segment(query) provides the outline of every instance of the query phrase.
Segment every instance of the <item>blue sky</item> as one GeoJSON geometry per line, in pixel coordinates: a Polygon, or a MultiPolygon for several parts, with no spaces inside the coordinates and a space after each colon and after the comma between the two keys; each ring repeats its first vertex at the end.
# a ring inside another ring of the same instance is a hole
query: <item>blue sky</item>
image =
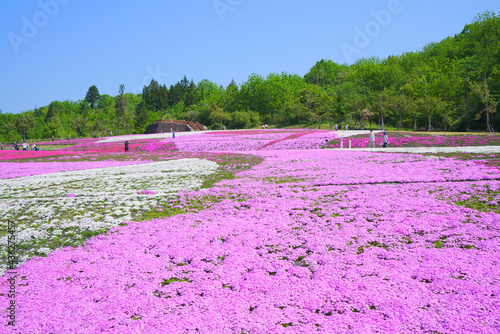
{"type": "Polygon", "coordinates": [[[320,59],[330,59],[338,63],[353,63],[356,59],[377,56],[383,58],[409,51],[417,51],[427,44],[461,32],[465,24],[470,23],[477,14],[489,10],[500,13],[500,0],[454,1],[402,0],[361,0],[343,1],[321,0],[150,0],[146,1],[90,0],[13,0],[0,3],[0,108],[3,113],[17,113],[49,104],[52,100],[82,100],[91,85],[96,85],[101,94],[117,95],[119,85],[124,83],[126,92],[138,93],[153,78],[168,86],[177,82],[185,75],[196,83],[205,78],[227,87],[232,78],[240,85],[253,73],[265,76],[272,72],[286,72],[303,76],[320,59]]]}

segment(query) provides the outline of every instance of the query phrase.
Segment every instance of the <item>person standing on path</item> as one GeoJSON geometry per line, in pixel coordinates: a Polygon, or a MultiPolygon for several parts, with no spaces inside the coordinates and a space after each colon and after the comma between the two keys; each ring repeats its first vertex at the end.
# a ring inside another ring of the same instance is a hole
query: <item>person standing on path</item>
{"type": "Polygon", "coordinates": [[[173,130],[172,133],[172,138],[175,138],[175,130],[173,130]]]}
{"type": "Polygon", "coordinates": [[[128,139],[125,143],[125,152],[128,152],[129,150],[129,144],[128,139]]]}
{"type": "Polygon", "coordinates": [[[384,132],[383,141],[383,148],[386,148],[388,143],[388,137],[386,132],[384,132]]]}
{"type": "Polygon", "coordinates": [[[370,135],[369,139],[368,148],[375,148],[375,135],[373,131],[374,130],[370,130],[370,135]]]}

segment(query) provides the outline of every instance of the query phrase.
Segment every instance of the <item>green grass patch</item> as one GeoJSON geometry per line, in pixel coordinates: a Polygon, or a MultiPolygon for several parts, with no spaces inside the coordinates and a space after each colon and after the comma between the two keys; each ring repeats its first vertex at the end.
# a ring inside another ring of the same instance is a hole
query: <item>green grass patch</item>
{"type": "Polygon", "coordinates": [[[266,177],[265,180],[270,183],[280,184],[289,183],[297,183],[306,181],[306,179],[301,178],[285,177],[279,178],[281,177],[266,177]]]}

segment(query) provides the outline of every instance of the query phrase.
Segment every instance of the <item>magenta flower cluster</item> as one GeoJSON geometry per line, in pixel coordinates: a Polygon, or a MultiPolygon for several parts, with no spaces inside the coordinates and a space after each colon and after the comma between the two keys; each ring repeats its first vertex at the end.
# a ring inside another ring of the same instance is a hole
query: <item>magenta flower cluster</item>
{"type": "MultiPolygon", "coordinates": [[[[83,142],[73,146],[63,148],[57,151],[75,151],[89,153],[105,153],[103,154],[112,153],[119,153],[124,152],[124,142],[118,142],[100,143],[96,142],[101,139],[98,139],[93,142],[83,142]]],[[[130,152],[134,151],[137,147],[150,143],[156,143],[159,139],[152,139],[154,140],[144,141],[145,140],[131,142],[129,145],[129,150],[130,152]]]]}
{"type": "Polygon", "coordinates": [[[314,131],[303,132],[290,137],[289,140],[283,140],[276,143],[270,146],[264,149],[271,150],[290,150],[317,149],[325,146],[327,142],[335,139],[336,135],[329,131],[312,130],[314,131]]]}
{"type": "Polygon", "coordinates": [[[270,142],[280,140],[290,136],[290,132],[260,130],[259,132],[253,131],[249,132],[243,131],[235,135],[231,135],[224,132],[209,133],[205,133],[180,137],[175,140],[176,147],[181,151],[203,151],[207,152],[214,151],[228,152],[241,151],[256,151],[270,142]]]}
{"type": "Polygon", "coordinates": [[[72,154],[68,152],[54,151],[25,151],[19,150],[21,151],[13,150],[0,150],[0,161],[10,160],[27,159],[35,159],[44,157],[57,156],[65,155],[67,154],[72,154]]]}
{"type": "Polygon", "coordinates": [[[156,193],[155,191],[145,190],[141,190],[143,191],[138,191],[137,194],[151,195],[156,193]]]}
{"type": "MultiPolygon", "coordinates": [[[[496,146],[500,145],[500,137],[498,136],[445,136],[419,136],[403,135],[397,134],[394,136],[389,132],[388,137],[389,141],[387,146],[391,147],[450,147],[473,146],[496,146]]],[[[348,146],[348,141],[351,141],[352,148],[364,148],[368,147],[369,139],[369,135],[357,137],[344,138],[344,148],[348,146]]],[[[375,137],[375,146],[383,146],[383,134],[379,133],[375,137]]],[[[340,140],[338,139],[328,145],[329,148],[340,148],[340,140]]]]}
{"type": "MultiPolygon", "coordinates": [[[[260,148],[261,149],[265,149],[269,147],[270,146],[283,141],[286,140],[291,140],[299,138],[307,134],[307,132],[300,132],[291,135],[284,138],[274,140],[267,143],[260,148]]],[[[274,149],[274,146],[273,147],[274,149]]]]}
{"type": "Polygon", "coordinates": [[[237,131],[225,131],[205,133],[196,135],[180,137],[175,143],[177,148],[181,151],[220,151],[224,152],[243,151],[274,150],[299,149],[308,149],[319,148],[325,146],[327,141],[337,138],[335,134],[329,131],[319,131],[302,129],[289,131],[281,130],[259,130],[237,131]]]}
{"type": "Polygon", "coordinates": [[[142,152],[172,152],[177,150],[175,143],[168,141],[153,141],[149,143],[142,146],[138,146],[135,151],[142,152]]]}

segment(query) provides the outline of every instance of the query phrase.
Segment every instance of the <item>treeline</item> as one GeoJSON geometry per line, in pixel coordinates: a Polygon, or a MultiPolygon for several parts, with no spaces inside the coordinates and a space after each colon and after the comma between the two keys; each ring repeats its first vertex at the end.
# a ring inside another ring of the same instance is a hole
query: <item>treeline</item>
{"type": "Polygon", "coordinates": [[[285,73],[272,73],[265,77],[255,74],[239,85],[233,81],[225,87],[205,79],[196,84],[186,78],[167,88],[154,80],[137,95],[124,92],[126,87],[119,85],[118,96],[100,95],[96,86],[90,87],[84,99],[77,101],[55,101],[46,106],[17,115],[0,113],[0,140],[9,141],[25,138],[40,138],[103,135],[115,130],[121,133],[143,133],[147,125],[161,118],[197,121],[213,129],[258,127],[262,124],[281,126],[345,123],[383,128],[390,127],[401,129],[459,131],[500,131],[500,117],[497,112],[497,103],[500,99],[500,16],[491,11],[479,15],[457,35],[426,46],[421,50],[383,59],[376,58],[362,59],[352,65],[338,64],[330,60],[322,60],[316,63],[304,77],[285,73]]]}

